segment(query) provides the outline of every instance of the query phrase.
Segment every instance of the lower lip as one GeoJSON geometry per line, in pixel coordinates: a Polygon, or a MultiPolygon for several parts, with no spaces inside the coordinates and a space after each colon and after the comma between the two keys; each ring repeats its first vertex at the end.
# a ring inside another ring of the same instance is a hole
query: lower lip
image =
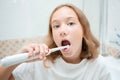
{"type": "Polygon", "coordinates": [[[71,49],[69,48],[65,48],[67,49],[63,49],[63,52],[67,52],[71,49]]]}

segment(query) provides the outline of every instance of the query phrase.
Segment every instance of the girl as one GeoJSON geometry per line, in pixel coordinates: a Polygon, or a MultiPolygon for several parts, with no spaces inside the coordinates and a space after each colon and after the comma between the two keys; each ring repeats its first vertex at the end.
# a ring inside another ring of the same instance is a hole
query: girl
{"type": "Polygon", "coordinates": [[[22,63],[20,66],[16,65],[6,68],[1,67],[0,72],[1,70],[0,77],[3,80],[50,80],[111,80],[110,75],[110,74],[106,68],[102,60],[103,59],[102,56],[98,55],[99,42],[97,40],[93,35],[90,29],[90,26],[88,21],[86,17],[82,12],[82,11],[73,5],[68,4],[64,4],[57,7],[53,12],[50,17],[49,26],[49,33],[47,39],[48,41],[42,44],[33,43],[25,46],[25,47],[22,48],[21,52],[28,52],[30,53],[28,57],[28,58],[39,54],[40,56],[40,58],[35,60],[38,60],[27,63],[22,63]],[[49,49],[50,48],[62,46],[66,46],[64,45],[69,45],[69,48],[64,49],[53,53],[47,56],[43,56],[48,53],[49,49]]]}

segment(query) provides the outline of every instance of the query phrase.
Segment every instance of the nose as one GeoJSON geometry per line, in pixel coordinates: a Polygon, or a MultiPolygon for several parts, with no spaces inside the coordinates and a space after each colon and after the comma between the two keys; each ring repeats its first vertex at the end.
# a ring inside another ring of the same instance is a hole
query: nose
{"type": "Polygon", "coordinates": [[[66,36],[66,33],[65,32],[61,32],[60,35],[62,37],[66,36]]]}
{"type": "Polygon", "coordinates": [[[60,32],[60,36],[63,37],[68,35],[68,30],[66,26],[62,26],[60,32]]]}

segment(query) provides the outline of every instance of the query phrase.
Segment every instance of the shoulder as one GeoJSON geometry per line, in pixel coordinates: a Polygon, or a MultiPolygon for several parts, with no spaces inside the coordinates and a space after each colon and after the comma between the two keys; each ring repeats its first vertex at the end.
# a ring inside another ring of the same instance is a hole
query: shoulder
{"type": "Polygon", "coordinates": [[[92,67],[97,68],[97,70],[99,70],[104,71],[102,70],[109,71],[107,69],[105,57],[104,57],[100,55],[99,54],[98,58],[94,59],[95,60],[90,60],[89,63],[92,67]]]}
{"type": "Polygon", "coordinates": [[[106,59],[105,59],[106,58],[100,55],[98,57],[97,59],[89,61],[91,62],[91,64],[94,70],[93,71],[95,71],[96,74],[98,74],[101,80],[108,80],[109,79],[111,80],[110,78],[111,78],[111,74],[110,74],[110,71],[108,70],[108,67],[106,63],[106,59]],[[97,72],[97,73],[96,72],[97,72]]]}
{"type": "Polygon", "coordinates": [[[101,67],[105,67],[106,66],[105,63],[106,65],[105,59],[106,58],[100,55],[95,59],[89,61],[92,62],[90,63],[97,65],[101,67]]]}

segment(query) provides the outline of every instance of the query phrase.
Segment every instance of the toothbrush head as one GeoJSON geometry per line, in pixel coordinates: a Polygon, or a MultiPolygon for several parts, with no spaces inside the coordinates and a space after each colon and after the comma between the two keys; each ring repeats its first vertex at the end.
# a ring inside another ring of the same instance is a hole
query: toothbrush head
{"type": "Polygon", "coordinates": [[[55,48],[50,49],[47,55],[51,54],[53,52],[64,49],[69,48],[69,45],[65,45],[67,46],[63,46],[55,48]]]}

